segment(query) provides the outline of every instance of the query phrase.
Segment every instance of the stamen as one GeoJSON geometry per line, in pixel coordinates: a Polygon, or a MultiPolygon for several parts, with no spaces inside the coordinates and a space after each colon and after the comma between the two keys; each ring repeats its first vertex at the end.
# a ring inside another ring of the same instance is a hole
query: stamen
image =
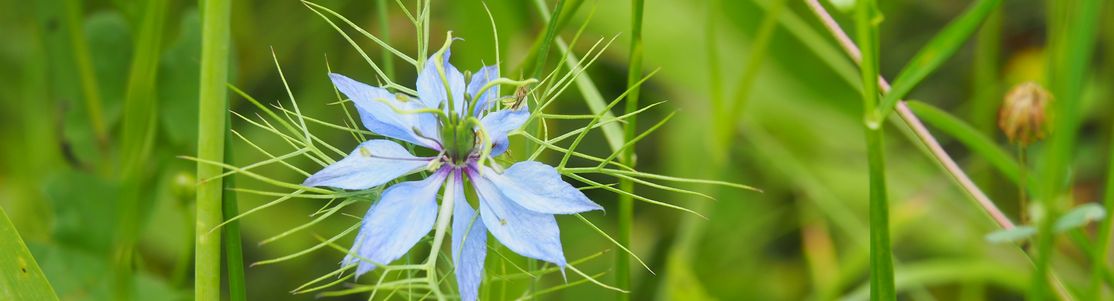
{"type": "Polygon", "coordinates": [[[435,139],[424,135],[418,128],[414,127],[410,128],[414,133],[416,137],[426,140],[430,141],[436,144],[439,150],[443,150],[445,148],[444,147],[441,143],[441,142],[435,139]]]}

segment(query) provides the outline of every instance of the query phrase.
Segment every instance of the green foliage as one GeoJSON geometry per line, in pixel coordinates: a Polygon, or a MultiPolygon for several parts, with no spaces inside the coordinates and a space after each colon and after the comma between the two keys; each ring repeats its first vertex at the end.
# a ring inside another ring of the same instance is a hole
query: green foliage
{"type": "MultiPolygon", "coordinates": [[[[3,252],[19,252],[14,243],[25,242],[29,253],[0,257],[0,267],[30,255],[41,269],[39,289],[0,290],[0,299],[113,300],[194,300],[194,234],[221,233],[224,247],[235,247],[234,233],[243,231],[244,279],[208,285],[242,285],[253,299],[278,300],[329,297],[389,300],[431,298],[434,285],[450,300],[456,293],[447,247],[429,259],[434,239],[425,239],[406,258],[358,279],[336,262],[347,253],[358,219],[378,198],[379,190],[350,192],[299,186],[304,178],[375,135],[363,128],[352,104],[334,90],[325,74],[333,71],[402,92],[413,92],[412,76],[449,30],[462,39],[453,50],[454,65],[470,70],[497,62],[507,78],[539,80],[530,93],[533,129],[514,133],[512,145],[532,144],[531,150],[512,149],[500,163],[532,159],[561,165],[565,178],[607,209],[605,213],[560,217],[563,247],[575,271],[526,260],[492,240],[481,296],[484,300],[530,299],[585,300],[605,298],[723,300],[865,300],[872,297],[870,276],[887,267],[875,254],[891,250],[895,299],[923,300],[1048,299],[1102,300],[1111,298],[1110,248],[1114,199],[1109,96],[1114,72],[1111,3],[1093,0],[1039,2],[1007,7],[994,0],[962,2],[883,2],[865,20],[878,31],[876,50],[847,48],[842,30],[855,30],[857,0],[646,1],[639,27],[630,1],[329,1],[229,2],[227,80],[209,82],[210,93],[233,92],[231,132],[219,127],[236,158],[197,157],[198,144],[216,141],[198,131],[201,114],[224,119],[225,109],[199,110],[202,30],[201,1],[0,1],[0,66],[0,204],[21,238],[0,238],[3,252]],[[1039,82],[1055,94],[1051,135],[1025,149],[1024,161],[996,130],[995,120],[1004,89],[1020,80],[1039,82]],[[239,201],[240,208],[220,208],[221,220],[195,232],[195,184],[235,180],[235,186],[214,191],[239,201]],[[619,253],[633,258],[629,286],[617,285],[619,253]],[[1020,192],[1028,192],[1037,218],[1023,225],[1020,192]],[[619,222],[619,198],[633,199],[633,218],[619,222]],[[892,75],[893,90],[871,84],[877,75],[892,75]],[[623,227],[634,233],[629,244],[619,243],[623,227]],[[864,112],[872,122],[881,132],[864,131],[864,112]],[[196,176],[199,161],[217,172],[196,176]],[[635,111],[624,110],[628,98],[639,98],[635,111]],[[551,21],[548,13],[560,3],[563,10],[551,21]],[[884,223],[891,242],[878,241],[884,223]],[[1002,214],[989,224],[988,207],[1002,214]],[[427,281],[430,261],[438,283],[427,281]],[[10,297],[9,292],[45,295],[10,297]]],[[[220,265],[240,266],[232,257],[220,265]]]]}
{"type": "Polygon", "coordinates": [[[880,105],[880,114],[876,121],[884,119],[900,99],[905,98],[911,90],[915,87],[926,77],[937,69],[959,49],[975,32],[983,22],[999,4],[1000,0],[981,0],[971,4],[965,13],[952,21],[912,58],[894,80],[892,88],[884,97],[880,105]]]}
{"type": "Polygon", "coordinates": [[[6,212],[0,207],[0,246],[3,254],[0,254],[0,290],[0,298],[11,300],[59,300],[53,289],[40,269],[37,263],[8,217],[6,212]]]}

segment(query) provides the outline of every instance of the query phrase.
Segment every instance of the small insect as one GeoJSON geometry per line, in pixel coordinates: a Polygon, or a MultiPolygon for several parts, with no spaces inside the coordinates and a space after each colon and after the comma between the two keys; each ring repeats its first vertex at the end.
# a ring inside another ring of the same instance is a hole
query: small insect
{"type": "Polygon", "coordinates": [[[526,98],[528,90],[526,86],[521,86],[516,89],[513,98],[504,98],[504,105],[508,107],[513,110],[518,109],[524,102],[526,98]]]}

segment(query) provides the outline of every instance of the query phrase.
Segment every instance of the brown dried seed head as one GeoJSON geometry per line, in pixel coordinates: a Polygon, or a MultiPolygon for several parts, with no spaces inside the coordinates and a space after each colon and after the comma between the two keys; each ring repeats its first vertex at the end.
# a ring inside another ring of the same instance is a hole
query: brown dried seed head
{"type": "Polygon", "coordinates": [[[1048,104],[1053,100],[1052,95],[1037,83],[1027,82],[1015,86],[1006,94],[999,112],[998,125],[1011,142],[1023,145],[1028,145],[1043,138],[1046,133],[1046,124],[1048,104]]]}

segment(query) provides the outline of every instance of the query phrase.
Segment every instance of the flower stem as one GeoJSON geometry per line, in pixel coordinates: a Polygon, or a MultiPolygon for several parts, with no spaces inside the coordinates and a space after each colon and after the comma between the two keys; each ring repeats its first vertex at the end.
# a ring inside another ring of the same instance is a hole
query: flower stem
{"type": "MultiPolygon", "coordinates": [[[[390,34],[388,12],[387,0],[375,0],[375,7],[377,14],[379,31],[379,36],[383,41],[390,42],[390,34]]],[[[394,60],[392,54],[387,51],[383,51],[382,56],[383,70],[385,74],[390,80],[394,80],[394,60]]]]}
{"type": "MultiPolygon", "coordinates": [[[[230,4],[229,0],[206,0],[203,4],[203,11],[199,106],[198,159],[220,162],[224,162],[224,152],[227,106],[227,92],[224,87],[228,79],[230,4]]],[[[218,178],[197,185],[197,202],[195,282],[195,300],[210,301],[220,300],[221,292],[221,231],[210,231],[222,222],[222,179],[218,178]]],[[[199,179],[208,179],[221,173],[221,167],[213,164],[205,164],[198,162],[197,175],[199,179]]]]}
{"type": "MultiPolygon", "coordinates": [[[[625,112],[630,113],[638,110],[640,87],[639,83],[642,77],[642,25],[644,0],[631,0],[631,41],[627,82],[628,94],[626,100],[625,112]]],[[[624,194],[619,196],[618,213],[618,235],[617,239],[620,245],[628,249],[630,248],[633,219],[633,199],[628,195],[624,194]]],[[[616,252],[616,286],[627,290],[631,290],[631,262],[630,255],[625,252],[616,252]]],[[[637,134],[636,115],[631,115],[624,126],[624,141],[631,141],[637,134]]],[[[634,166],[635,152],[634,146],[621,149],[620,161],[629,166],[634,166]]],[[[629,193],[633,193],[634,186],[632,181],[628,179],[620,179],[619,183],[620,189],[629,193]]],[[[617,295],[617,300],[630,300],[630,294],[621,293],[617,295]]]]}
{"type": "Polygon", "coordinates": [[[424,264],[426,268],[426,276],[431,290],[438,300],[445,300],[445,297],[440,290],[436,269],[436,264],[452,215],[454,208],[456,188],[455,187],[461,179],[459,173],[455,173],[450,175],[446,178],[444,191],[436,222],[434,238],[429,255],[424,264]]]}
{"type": "Polygon", "coordinates": [[[885,171],[882,125],[873,122],[871,116],[877,114],[879,98],[878,69],[878,55],[877,26],[874,20],[876,5],[874,1],[858,1],[855,13],[855,20],[859,46],[862,51],[862,59],[860,70],[863,88],[864,126],[868,152],[869,180],[870,262],[871,269],[870,278],[871,300],[896,300],[894,278],[892,251],[890,242],[889,217],[885,171]]]}
{"type": "Polygon", "coordinates": [[[83,96],[90,123],[92,127],[102,152],[108,141],[108,131],[103,117],[102,108],[101,94],[88,45],[82,26],[82,2],[76,0],[66,1],[66,21],[72,44],[75,63],[80,77],[83,96]]]}

